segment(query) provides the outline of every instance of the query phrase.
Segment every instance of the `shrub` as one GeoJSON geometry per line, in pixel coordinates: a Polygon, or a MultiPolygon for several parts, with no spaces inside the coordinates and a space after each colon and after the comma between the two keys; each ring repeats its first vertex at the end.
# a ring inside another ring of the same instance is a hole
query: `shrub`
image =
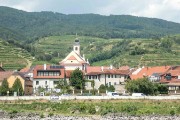
{"type": "Polygon", "coordinates": [[[175,115],[175,111],[173,110],[171,110],[170,113],[170,115],[174,116],[175,115]]]}
{"type": "Polygon", "coordinates": [[[44,118],[44,114],[42,113],[41,112],[40,118],[44,118]]]}
{"type": "Polygon", "coordinates": [[[48,116],[50,117],[54,115],[51,111],[48,116]]]}
{"type": "Polygon", "coordinates": [[[95,114],[96,112],[96,110],[94,106],[90,106],[89,109],[88,113],[89,112],[91,114],[95,114]]]}

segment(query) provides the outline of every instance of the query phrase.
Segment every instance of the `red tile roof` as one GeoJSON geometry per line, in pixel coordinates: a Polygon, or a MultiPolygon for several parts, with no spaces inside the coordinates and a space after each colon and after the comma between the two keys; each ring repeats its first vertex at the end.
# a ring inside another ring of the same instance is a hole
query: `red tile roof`
{"type": "Polygon", "coordinates": [[[65,70],[63,66],[62,66],[59,68],[55,68],[55,65],[53,69],[51,66],[52,65],[46,65],[46,69],[44,69],[44,65],[38,65],[36,66],[35,67],[33,73],[33,78],[40,78],[38,79],[45,78],[53,79],[64,78],[65,76],[65,70]],[[61,73],[60,76],[38,76],[37,73],[38,71],[42,71],[40,70],[45,71],[59,71],[61,73]]]}
{"type": "Polygon", "coordinates": [[[2,71],[4,72],[0,72],[0,82],[1,82],[5,79],[9,78],[13,73],[13,71],[2,71]]]}
{"type": "Polygon", "coordinates": [[[30,68],[26,68],[28,67],[21,69],[20,72],[28,72],[30,68]]]}
{"type": "Polygon", "coordinates": [[[171,84],[176,83],[180,83],[180,79],[178,79],[178,76],[180,76],[180,66],[174,66],[172,67],[167,71],[161,75],[161,79],[160,82],[163,83],[173,83],[171,84]],[[168,74],[172,75],[171,76],[171,80],[168,80],[164,77],[168,74]]]}
{"type": "Polygon", "coordinates": [[[87,66],[86,73],[87,75],[91,75],[104,74],[126,74],[127,76],[128,72],[127,71],[119,70],[115,68],[111,68],[106,66],[101,67],[99,66],[87,66]]]}
{"type": "Polygon", "coordinates": [[[134,71],[130,76],[130,78],[134,80],[139,78],[143,78],[144,76],[148,76],[147,77],[152,75],[154,73],[163,73],[167,71],[168,69],[169,71],[170,66],[157,66],[153,67],[146,67],[142,68],[139,72],[136,73],[138,74],[133,74],[137,71],[134,71]]]}
{"type": "Polygon", "coordinates": [[[128,66],[123,66],[119,67],[119,70],[129,70],[131,68],[128,66]]]}

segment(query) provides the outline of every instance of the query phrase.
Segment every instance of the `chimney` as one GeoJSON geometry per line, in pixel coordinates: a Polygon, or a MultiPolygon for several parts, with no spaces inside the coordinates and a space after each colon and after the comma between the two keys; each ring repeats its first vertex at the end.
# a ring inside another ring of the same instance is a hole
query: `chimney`
{"type": "Polygon", "coordinates": [[[110,65],[110,69],[113,69],[113,67],[114,66],[110,65]]]}
{"type": "Polygon", "coordinates": [[[88,58],[87,60],[88,65],[89,63],[88,58]]]}
{"type": "Polygon", "coordinates": [[[104,71],[104,67],[102,65],[101,67],[101,71],[104,71]]]}
{"type": "Polygon", "coordinates": [[[46,64],[44,64],[44,70],[46,70],[46,64]]]}
{"type": "Polygon", "coordinates": [[[85,60],[85,55],[83,53],[83,60],[85,60]]]}

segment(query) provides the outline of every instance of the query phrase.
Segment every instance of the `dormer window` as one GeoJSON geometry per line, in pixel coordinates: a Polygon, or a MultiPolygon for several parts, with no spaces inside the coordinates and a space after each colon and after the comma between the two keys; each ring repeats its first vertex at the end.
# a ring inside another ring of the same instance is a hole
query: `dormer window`
{"type": "Polygon", "coordinates": [[[172,77],[170,73],[166,74],[165,78],[167,79],[165,80],[171,80],[172,77]]]}

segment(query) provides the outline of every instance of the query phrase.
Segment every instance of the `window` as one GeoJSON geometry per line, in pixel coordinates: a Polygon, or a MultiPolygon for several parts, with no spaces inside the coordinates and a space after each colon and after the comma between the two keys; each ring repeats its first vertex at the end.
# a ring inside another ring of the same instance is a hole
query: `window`
{"type": "Polygon", "coordinates": [[[89,76],[89,79],[91,79],[91,76],[89,76]]]}
{"type": "Polygon", "coordinates": [[[109,82],[109,86],[111,86],[111,82],[109,82]]]}
{"type": "Polygon", "coordinates": [[[56,85],[60,82],[58,81],[54,81],[53,84],[56,85]]]}
{"type": "Polygon", "coordinates": [[[113,75],[111,75],[111,78],[113,78],[113,75]]]}
{"type": "Polygon", "coordinates": [[[36,81],[36,85],[39,85],[39,81],[36,81]]]}
{"type": "Polygon", "coordinates": [[[114,85],[116,85],[116,82],[114,82],[114,85]]]}
{"type": "Polygon", "coordinates": [[[38,71],[37,74],[37,76],[60,76],[61,74],[61,72],[59,71],[38,71]]]}
{"type": "Polygon", "coordinates": [[[172,77],[170,73],[168,75],[167,73],[165,77],[166,79],[167,80],[171,80],[172,77]]]}
{"type": "Polygon", "coordinates": [[[108,78],[110,78],[110,75],[108,75],[108,78]]]}
{"type": "Polygon", "coordinates": [[[78,47],[75,47],[76,52],[78,49],[78,47]]]}
{"type": "Polygon", "coordinates": [[[115,75],[115,78],[117,78],[117,75],[115,75]]]}
{"type": "Polygon", "coordinates": [[[45,81],[45,85],[47,85],[47,81],[45,81]]]}

